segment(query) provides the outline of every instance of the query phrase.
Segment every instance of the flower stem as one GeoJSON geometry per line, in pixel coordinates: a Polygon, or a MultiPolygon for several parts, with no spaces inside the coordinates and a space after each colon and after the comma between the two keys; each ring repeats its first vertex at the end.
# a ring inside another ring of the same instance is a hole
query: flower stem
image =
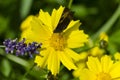
{"type": "Polygon", "coordinates": [[[4,48],[5,46],[4,45],[0,45],[0,48],[4,48]]]}
{"type": "Polygon", "coordinates": [[[93,40],[97,40],[96,39],[100,34],[102,32],[107,32],[113,25],[120,15],[120,4],[110,19],[102,26],[100,30],[95,33],[92,37],[93,40]]]}
{"type": "Polygon", "coordinates": [[[68,8],[70,9],[72,5],[73,0],[69,0],[68,8]]]}
{"type": "Polygon", "coordinates": [[[23,78],[25,78],[30,71],[34,68],[35,64],[23,75],[23,78]]]}

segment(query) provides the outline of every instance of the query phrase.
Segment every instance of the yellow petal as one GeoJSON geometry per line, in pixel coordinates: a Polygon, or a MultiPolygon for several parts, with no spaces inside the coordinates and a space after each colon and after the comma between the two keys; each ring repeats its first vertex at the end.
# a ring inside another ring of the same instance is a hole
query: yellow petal
{"type": "Polygon", "coordinates": [[[88,57],[88,60],[87,65],[90,71],[91,71],[96,74],[97,74],[102,71],[101,63],[100,62],[96,56],[96,58],[92,57],[88,57]]]}
{"type": "Polygon", "coordinates": [[[38,64],[36,65],[44,68],[47,64],[47,61],[49,60],[47,60],[49,56],[49,50],[44,50],[40,52],[40,55],[42,56],[36,56],[34,62],[38,64]]]}
{"type": "Polygon", "coordinates": [[[31,15],[29,16],[22,22],[21,27],[20,27],[22,31],[23,31],[30,27],[30,23],[31,23],[33,17],[34,17],[36,16],[31,15]]]}
{"type": "Polygon", "coordinates": [[[72,50],[68,48],[65,48],[65,53],[67,53],[70,57],[76,61],[78,61],[80,59],[80,55],[75,52],[72,50]]]}
{"type": "Polygon", "coordinates": [[[108,42],[108,37],[106,33],[102,32],[100,35],[100,40],[104,40],[108,42]]]}
{"type": "Polygon", "coordinates": [[[85,63],[79,63],[80,67],[79,65],[78,69],[73,72],[73,74],[75,77],[79,77],[82,73],[83,75],[82,71],[85,67],[86,66],[85,63]]]}
{"type": "Polygon", "coordinates": [[[80,31],[78,30],[74,30],[76,31],[72,31],[68,38],[67,43],[69,48],[75,48],[79,47],[84,46],[84,43],[88,41],[88,35],[84,34],[84,33],[81,29],[80,31]]]}
{"type": "Polygon", "coordinates": [[[113,61],[112,61],[110,56],[105,55],[105,57],[104,55],[101,59],[101,61],[103,72],[108,73],[113,64],[113,61]]]}
{"type": "Polygon", "coordinates": [[[43,41],[45,41],[49,39],[52,33],[47,29],[44,27],[47,27],[43,25],[40,20],[34,17],[31,22],[30,26],[32,26],[28,29],[23,31],[21,37],[24,38],[25,38],[30,41],[27,42],[32,41],[30,42],[34,41],[43,43],[43,41]]]}
{"type": "Polygon", "coordinates": [[[59,52],[58,57],[59,55],[59,58],[63,65],[69,69],[69,70],[73,69],[77,69],[77,68],[74,64],[71,58],[70,57],[70,56],[63,52],[59,52]]]}
{"type": "Polygon", "coordinates": [[[116,80],[120,80],[120,78],[116,78],[118,79],[114,79],[116,80]]]}
{"type": "MultiPolygon", "coordinates": [[[[34,33],[31,29],[26,29],[28,30],[23,31],[21,35],[21,39],[24,38],[28,39],[27,40],[26,42],[34,42],[32,41],[40,42],[42,37],[38,37],[38,34],[34,33]]],[[[44,40],[45,40],[45,39],[44,38],[44,40]]]]}
{"type": "Polygon", "coordinates": [[[32,21],[31,22],[31,27],[32,25],[31,29],[33,32],[40,35],[39,37],[43,36],[41,37],[47,37],[47,38],[51,36],[52,34],[50,30],[40,21],[42,20],[38,20],[40,19],[34,17],[32,21]]]}
{"type": "Polygon", "coordinates": [[[119,61],[115,63],[114,63],[112,67],[111,67],[109,72],[113,80],[115,80],[120,79],[120,62],[119,61]]]}
{"type": "Polygon", "coordinates": [[[87,69],[83,69],[80,74],[80,80],[96,80],[96,75],[91,71],[87,69]]]}
{"type": "Polygon", "coordinates": [[[60,61],[56,51],[52,48],[51,47],[49,51],[48,64],[48,68],[52,73],[52,74],[56,76],[57,73],[59,73],[60,63],[60,61]]]}
{"type": "Polygon", "coordinates": [[[85,61],[87,59],[88,55],[88,53],[86,52],[81,52],[80,54],[79,52],[80,60],[85,61]]]}
{"type": "Polygon", "coordinates": [[[58,24],[62,14],[64,10],[64,7],[60,6],[58,10],[54,9],[53,9],[51,17],[52,17],[52,21],[53,31],[57,26],[58,24]]]}
{"type": "Polygon", "coordinates": [[[22,32],[21,36],[21,40],[24,38],[28,39],[25,41],[27,42],[33,42],[33,41],[39,42],[40,38],[37,36],[38,34],[33,33],[30,28],[22,32]],[[34,39],[35,39],[36,40],[34,40],[34,39]]]}
{"type": "Polygon", "coordinates": [[[23,40],[21,39],[26,38],[26,43],[29,43],[34,41],[40,43],[44,44],[42,46],[42,47],[46,47],[49,46],[48,38],[43,36],[47,34],[44,34],[44,35],[33,32],[31,29],[28,29],[22,32],[20,40],[23,40]]]}
{"type": "Polygon", "coordinates": [[[116,60],[120,61],[120,53],[118,52],[117,51],[114,55],[115,60],[116,60]]]}
{"type": "Polygon", "coordinates": [[[65,30],[63,31],[65,36],[68,36],[71,32],[75,30],[79,30],[79,28],[80,24],[81,24],[79,20],[75,21],[71,20],[69,24],[65,30]]]}
{"type": "Polygon", "coordinates": [[[45,28],[47,29],[52,33],[53,30],[51,21],[51,17],[48,12],[43,12],[45,11],[40,10],[39,15],[38,17],[41,21],[46,27],[45,28]]]}
{"type": "Polygon", "coordinates": [[[99,48],[97,45],[96,47],[95,47],[91,49],[89,54],[93,56],[98,56],[99,57],[103,55],[104,51],[104,50],[99,48]]]}

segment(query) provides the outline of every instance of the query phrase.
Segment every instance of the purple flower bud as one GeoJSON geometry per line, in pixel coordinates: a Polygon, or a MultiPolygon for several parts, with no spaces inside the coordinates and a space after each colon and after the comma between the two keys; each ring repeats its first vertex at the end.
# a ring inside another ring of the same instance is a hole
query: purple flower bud
{"type": "Polygon", "coordinates": [[[14,53],[15,51],[16,56],[20,56],[19,55],[23,56],[27,54],[28,55],[32,58],[33,56],[33,54],[39,54],[39,50],[37,49],[41,48],[41,44],[42,46],[41,42],[39,45],[37,42],[28,43],[28,46],[25,42],[25,38],[23,38],[23,40],[19,42],[17,42],[17,39],[12,40],[10,39],[5,40],[3,43],[4,44],[6,53],[14,53]]]}

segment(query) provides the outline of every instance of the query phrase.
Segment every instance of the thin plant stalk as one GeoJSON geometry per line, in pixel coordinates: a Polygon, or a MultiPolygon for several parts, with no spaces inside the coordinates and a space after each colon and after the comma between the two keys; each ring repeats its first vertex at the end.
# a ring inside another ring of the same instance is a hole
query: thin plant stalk
{"type": "Polygon", "coordinates": [[[93,40],[97,40],[96,39],[100,34],[100,33],[104,32],[108,32],[108,31],[113,25],[120,15],[120,4],[110,19],[99,29],[100,30],[96,32],[92,37],[93,40]]]}

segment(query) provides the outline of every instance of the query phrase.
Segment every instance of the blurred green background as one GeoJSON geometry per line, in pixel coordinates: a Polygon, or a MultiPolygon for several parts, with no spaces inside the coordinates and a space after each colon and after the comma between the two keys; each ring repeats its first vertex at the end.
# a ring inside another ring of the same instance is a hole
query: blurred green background
{"type": "MultiPolygon", "coordinates": [[[[2,45],[2,43],[5,39],[12,38],[10,39],[19,38],[20,36],[20,32],[21,34],[20,27],[21,23],[26,17],[30,15],[34,15],[38,14],[39,10],[42,9],[51,13],[51,12],[53,8],[57,8],[61,5],[65,6],[66,7],[68,6],[69,0],[0,0],[0,45],[2,45]]],[[[72,7],[71,5],[71,10],[74,11],[74,19],[78,19],[81,20],[82,24],[80,28],[80,29],[84,29],[85,33],[89,34],[91,36],[95,34],[111,17],[114,13],[118,6],[120,2],[119,0],[77,0],[73,0],[72,7]]],[[[43,79],[44,80],[46,76],[46,71],[41,69],[37,70],[36,71],[36,67],[33,68],[26,77],[23,77],[26,71],[30,69],[30,66],[31,68],[33,64],[33,60],[27,59],[26,60],[21,58],[16,57],[11,55],[5,55],[5,53],[3,49],[1,47],[0,52],[0,80],[41,80],[43,79]]],[[[111,53],[118,51],[120,52],[120,47],[119,49],[120,43],[120,17],[118,17],[114,24],[112,26],[107,33],[109,37],[109,49],[111,53]]],[[[65,68],[63,72],[62,70],[59,76],[60,76],[60,80],[75,80],[68,72],[65,68]]]]}

